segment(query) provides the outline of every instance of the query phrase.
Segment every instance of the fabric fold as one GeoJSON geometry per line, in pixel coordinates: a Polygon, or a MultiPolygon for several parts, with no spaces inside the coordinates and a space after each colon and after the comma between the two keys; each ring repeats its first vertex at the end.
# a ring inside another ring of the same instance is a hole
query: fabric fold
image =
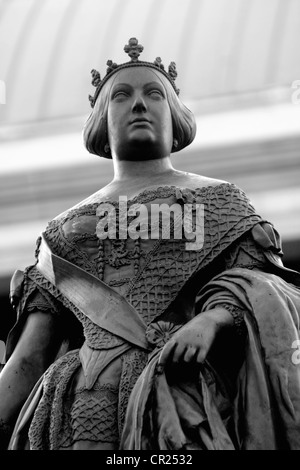
{"type": "Polygon", "coordinates": [[[131,347],[129,344],[125,343],[117,347],[109,349],[93,349],[88,346],[85,342],[79,351],[79,355],[83,369],[86,385],[86,389],[90,390],[94,385],[98,377],[110,363],[123,354],[131,349],[131,347]]]}
{"type": "Polygon", "coordinates": [[[241,268],[234,268],[215,277],[199,292],[199,305],[206,311],[232,298],[232,302],[243,306],[247,331],[247,338],[244,358],[235,379],[235,393],[231,405],[223,391],[226,386],[214,371],[218,363],[218,357],[212,369],[204,363],[200,371],[197,385],[190,387],[187,394],[187,384],[176,384],[167,368],[161,376],[156,373],[157,355],[153,358],[134,387],[130,401],[121,444],[121,448],[130,450],[147,448],[147,445],[162,449],[178,450],[182,448],[207,449],[241,449],[245,450],[300,449],[299,435],[300,431],[300,365],[292,362],[293,344],[299,337],[300,302],[299,289],[275,275],[241,268]],[[192,402],[197,417],[202,416],[194,430],[185,424],[185,415],[192,402]],[[159,440],[149,442],[149,431],[156,428],[159,440]],[[156,413],[148,403],[156,403],[156,413]]]}

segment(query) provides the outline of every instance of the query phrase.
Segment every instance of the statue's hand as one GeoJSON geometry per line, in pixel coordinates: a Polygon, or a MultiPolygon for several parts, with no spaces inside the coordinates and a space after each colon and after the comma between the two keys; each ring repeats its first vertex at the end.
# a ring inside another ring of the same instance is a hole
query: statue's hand
{"type": "Polygon", "coordinates": [[[197,316],[174,334],[161,351],[158,363],[159,369],[163,369],[167,362],[177,363],[182,362],[188,363],[192,361],[199,363],[203,363],[219,331],[225,327],[233,325],[233,318],[227,310],[222,308],[218,308],[204,313],[197,316]]]}

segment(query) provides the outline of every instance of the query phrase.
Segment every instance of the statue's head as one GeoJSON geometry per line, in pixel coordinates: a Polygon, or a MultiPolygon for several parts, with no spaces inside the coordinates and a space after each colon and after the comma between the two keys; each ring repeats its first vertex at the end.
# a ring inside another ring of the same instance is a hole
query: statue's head
{"type": "MultiPolygon", "coordinates": [[[[143,104],[137,104],[137,106],[146,106],[149,99],[149,108],[159,110],[160,132],[166,143],[171,140],[169,153],[178,152],[187,146],[193,141],[196,131],[196,126],[194,115],[179,99],[179,91],[175,83],[177,75],[175,62],[170,63],[167,73],[159,57],[152,63],[137,60],[143,48],[135,38],[131,38],[128,45],[123,48],[131,58],[130,62],[118,65],[111,61],[107,62],[108,67],[106,76],[101,80],[100,73],[92,69],[92,83],[96,88],[94,96],[88,96],[93,109],[84,127],[84,142],[88,151],[94,154],[107,158],[112,158],[109,144],[115,138],[116,129],[113,129],[114,123],[113,114],[118,118],[118,110],[124,112],[130,96],[131,110],[134,105],[134,97],[139,95],[142,103],[143,99],[138,91],[145,86],[147,90],[143,104]],[[159,102],[159,93],[162,94],[165,105],[159,102]],[[170,125],[167,124],[170,119],[170,125]]],[[[142,123],[135,126],[136,130],[140,132],[143,127],[147,128],[142,123]]],[[[119,138],[122,139],[121,132],[119,138]]]]}

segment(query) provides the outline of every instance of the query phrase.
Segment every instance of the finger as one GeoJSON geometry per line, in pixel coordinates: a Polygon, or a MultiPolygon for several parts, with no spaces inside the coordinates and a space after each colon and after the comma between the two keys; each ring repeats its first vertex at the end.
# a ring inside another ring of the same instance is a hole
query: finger
{"type": "Polygon", "coordinates": [[[192,361],[197,353],[197,351],[196,347],[189,346],[184,355],[183,360],[184,362],[188,362],[192,361]]]}
{"type": "Polygon", "coordinates": [[[183,360],[184,355],[187,349],[187,345],[185,344],[177,344],[177,346],[174,352],[172,360],[173,363],[177,363],[183,360]]]}
{"type": "Polygon", "coordinates": [[[198,352],[198,353],[196,357],[196,362],[199,363],[203,363],[205,361],[206,357],[207,354],[205,353],[207,352],[202,349],[198,352]]]}
{"type": "Polygon", "coordinates": [[[162,350],[160,354],[158,362],[158,366],[162,369],[166,366],[165,365],[170,357],[176,346],[176,342],[173,340],[169,340],[171,341],[168,341],[162,350]]]}

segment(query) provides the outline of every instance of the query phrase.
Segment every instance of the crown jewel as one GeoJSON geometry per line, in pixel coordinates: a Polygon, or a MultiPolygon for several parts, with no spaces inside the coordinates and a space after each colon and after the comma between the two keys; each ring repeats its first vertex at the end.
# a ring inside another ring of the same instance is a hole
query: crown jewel
{"type": "Polygon", "coordinates": [[[102,80],[99,72],[94,69],[91,71],[92,77],[92,84],[96,89],[94,96],[89,95],[89,100],[92,108],[93,108],[101,89],[110,76],[120,69],[136,66],[146,66],[151,68],[158,69],[166,76],[172,85],[177,95],[179,95],[180,90],[176,86],[175,81],[177,74],[176,66],[175,62],[171,62],[168,68],[168,72],[165,71],[165,68],[160,57],[156,58],[153,63],[151,62],[140,61],[139,57],[143,50],[143,46],[139,44],[137,38],[130,38],[128,43],[124,47],[124,51],[128,54],[131,59],[129,62],[123,63],[118,65],[111,60],[107,60],[107,67],[106,74],[102,80]]]}

